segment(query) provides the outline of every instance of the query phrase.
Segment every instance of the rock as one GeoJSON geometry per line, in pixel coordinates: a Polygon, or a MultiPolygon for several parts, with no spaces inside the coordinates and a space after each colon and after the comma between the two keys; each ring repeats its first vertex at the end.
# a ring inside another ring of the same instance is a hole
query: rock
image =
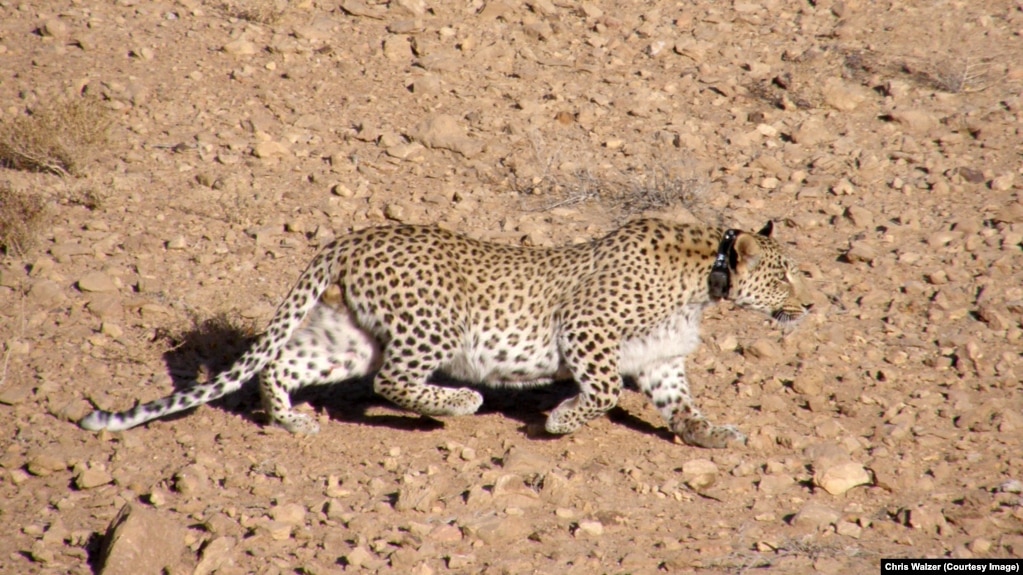
{"type": "Polygon", "coordinates": [[[850,242],[850,247],[846,253],[846,258],[850,263],[859,262],[872,263],[878,256],[876,249],[865,241],[858,240],[850,242]]]}
{"type": "Polygon", "coordinates": [[[102,320],[118,319],[123,317],[124,310],[119,294],[110,292],[92,294],[86,306],[90,313],[102,320]]]}
{"type": "Polygon", "coordinates": [[[56,455],[47,453],[41,453],[30,458],[27,463],[26,468],[29,473],[36,476],[46,476],[59,471],[67,469],[68,465],[65,459],[56,455]]]}
{"type": "Polygon", "coordinates": [[[233,537],[217,537],[204,546],[201,558],[193,571],[193,575],[209,575],[214,572],[219,572],[222,568],[230,566],[234,564],[234,549],[236,545],[236,539],[233,537]]]}
{"type": "Polygon", "coordinates": [[[204,491],[207,487],[209,483],[208,474],[204,466],[197,464],[191,464],[180,469],[173,477],[173,487],[175,491],[185,495],[195,495],[204,491]]]}
{"type": "Polygon", "coordinates": [[[221,49],[226,53],[235,56],[250,56],[257,53],[257,49],[255,44],[249,41],[242,39],[238,39],[227,43],[221,49]]]}
{"type": "Polygon", "coordinates": [[[834,136],[824,125],[820,118],[812,117],[801,124],[791,135],[793,141],[803,146],[812,147],[833,140],[834,136]]]}
{"type": "Polygon", "coordinates": [[[272,157],[289,153],[289,148],[284,144],[271,140],[267,140],[255,144],[252,149],[252,155],[261,159],[266,159],[272,157]]]}
{"type": "Polygon", "coordinates": [[[857,486],[873,483],[870,473],[860,464],[852,461],[845,462],[826,464],[815,469],[814,478],[814,483],[833,495],[840,495],[857,486]]]}
{"type": "Polygon", "coordinates": [[[270,516],[276,521],[286,524],[295,526],[304,524],[307,512],[304,506],[294,503],[275,506],[270,512],[270,516]]]}
{"type": "Polygon", "coordinates": [[[823,376],[820,372],[814,371],[805,371],[800,373],[793,379],[792,386],[793,391],[802,395],[809,396],[819,396],[823,391],[823,376]]]}
{"type": "Polygon", "coordinates": [[[807,529],[818,530],[825,529],[840,520],[841,514],[837,511],[817,502],[809,501],[793,516],[790,522],[793,526],[807,529]]]}
{"type": "Polygon", "coordinates": [[[770,473],[762,476],[759,481],[758,486],[758,491],[769,494],[776,494],[784,491],[794,484],[795,480],[789,474],[774,473],[770,473]]]}
{"type": "Polygon", "coordinates": [[[826,104],[839,111],[851,111],[857,108],[866,98],[866,93],[860,87],[847,84],[840,78],[833,77],[827,79],[822,88],[822,95],[826,104]]]}
{"type": "Polygon", "coordinates": [[[105,485],[113,481],[113,477],[105,468],[99,467],[87,467],[79,472],[76,476],[74,481],[77,488],[82,490],[86,490],[105,485]]]}
{"type": "Polygon", "coordinates": [[[695,491],[700,491],[704,490],[712,485],[716,482],[719,472],[717,465],[712,461],[705,459],[695,459],[683,463],[682,468],[682,479],[685,484],[695,491]]]}
{"type": "Polygon", "coordinates": [[[68,32],[67,25],[60,20],[55,18],[44,20],[38,31],[45,37],[50,37],[60,39],[66,37],[68,32]]]}
{"type": "Polygon", "coordinates": [[[290,539],[293,531],[293,525],[277,521],[269,520],[264,520],[257,524],[256,533],[268,536],[275,541],[284,541],[290,539]]]}
{"type": "Polygon", "coordinates": [[[369,563],[375,558],[369,550],[362,546],[357,546],[344,556],[344,558],[347,564],[354,567],[360,567],[369,563]]]}
{"type": "Polygon", "coordinates": [[[517,473],[521,475],[538,474],[545,474],[554,467],[553,462],[546,457],[529,450],[518,447],[512,447],[502,456],[502,468],[511,473],[517,473]]]}
{"type": "Polygon", "coordinates": [[[939,125],[938,117],[928,111],[915,109],[900,109],[892,111],[889,115],[890,119],[906,128],[909,131],[918,134],[925,134],[939,125]]]}
{"type": "Polygon", "coordinates": [[[604,534],[604,526],[599,520],[584,520],[579,522],[574,534],[578,537],[598,537],[604,534]]]}
{"type": "Polygon", "coordinates": [[[502,507],[531,507],[540,505],[541,502],[539,493],[528,487],[523,480],[521,476],[514,474],[506,474],[498,478],[493,487],[493,495],[495,503],[502,507]]]}
{"type": "Polygon", "coordinates": [[[1023,202],[1014,202],[998,210],[994,216],[994,219],[999,222],[1008,223],[1019,223],[1023,222],[1023,202]]]}
{"type": "Polygon", "coordinates": [[[35,305],[42,308],[50,308],[55,307],[64,301],[66,297],[62,288],[55,282],[51,280],[39,280],[32,285],[28,292],[28,299],[35,305]]]}
{"type": "Polygon", "coordinates": [[[407,37],[402,35],[393,35],[385,38],[382,43],[383,53],[386,58],[391,61],[400,61],[410,59],[412,55],[409,42],[407,37]]]}
{"type": "Polygon", "coordinates": [[[98,573],[102,575],[136,575],[140,573],[177,572],[185,568],[181,558],[187,551],[185,540],[187,529],[170,518],[168,514],[130,503],[123,507],[116,517],[111,521],[103,542],[98,573]]]}
{"type": "Polygon", "coordinates": [[[855,226],[862,229],[871,229],[874,225],[874,214],[869,210],[860,206],[849,206],[845,212],[845,217],[849,219],[853,224],[855,226]]]}
{"type": "Polygon", "coordinates": [[[457,119],[452,116],[444,114],[436,114],[421,121],[409,134],[412,138],[429,148],[437,148],[446,149],[460,154],[468,158],[475,157],[483,151],[484,145],[476,140],[468,137],[457,119]]]}
{"type": "Polygon", "coordinates": [[[941,510],[937,507],[924,505],[910,510],[908,514],[908,523],[910,527],[923,531],[930,534],[943,534],[947,529],[947,522],[941,510]]]}
{"type": "Polygon", "coordinates": [[[838,521],[836,524],[836,530],[837,534],[858,539],[861,537],[863,529],[858,524],[847,521],[838,521]]]}
{"type": "Polygon", "coordinates": [[[447,557],[447,568],[455,570],[464,569],[476,563],[476,555],[469,553],[471,554],[452,554],[447,557]]]}
{"type": "Polygon", "coordinates": [[[778,344],[768,339],[760,338],[744,348],[744,352],[754,358],[766,360],[774,360],[782,355],[782,351],[778,344]]]}
{"type": "Polygon", "coordinates": [[[990,183],[990,189],[997,191],[1007,191],[1013,188],[1014,180],[1014,175],[1011,171],[1007,173],[993,178],[990,183]]]}
{"type": "Polygon", "coordinates": [[[464,525],[464,530],[467,535],[477,538],[485,543],[490,544],[502,543],[507,544],[527,536],[532,530],[532,526],[520,516],[493,516],[470,522],[464,525]]]}
{"type": "Polygon", "coordinates": [[[405,475],[402,480],[394,506],[395,510],[400,511],[415,510],[423,512],[429,512],[438,499],[442,480],[436,477],[416,476],[405,475]]]}

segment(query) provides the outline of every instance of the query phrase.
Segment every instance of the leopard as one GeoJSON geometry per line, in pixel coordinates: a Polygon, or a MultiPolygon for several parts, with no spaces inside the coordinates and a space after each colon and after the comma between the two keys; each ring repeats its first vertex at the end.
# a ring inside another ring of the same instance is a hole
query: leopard
{"type": "Polygon", "coordinates": [[[232,394],[257,375],[262,406],[270,421],[294,433],[314,434],[320,430],[314,418],[293,409],[291,395],[305,387],[371,377],[373,392],[403,409],[433,418],[474,414],[484,402],[479,388],[523,388],[572,379],[579,392],[560,402],[548,415],[543,428],[552,436],[571,433],[615,407],[627,381],[647,396],[672,433],[688,445],[713,449],[746,444],[746,436],[734,425],[712,423],[695,404],[686,372],[686,359],[700,344],[699,328],[705,309],[721,301],[764,314],[783,327],[800,321],[812,309],[812,296],[796,263],[772,234],[772,221],[756,233],[667,219],[636,219],[599,238],[555,247],[512,245],[474,239],[437,226],[407,224],[364,228],[332,241],[319,251],[274,313],[265,330],[232,365],[206,382],[118,413],[97,409],[78,422],[83,429],[121,431],[232,394]],[[455,386],[436,381],[438,373],[454,380],[455,386]]]}

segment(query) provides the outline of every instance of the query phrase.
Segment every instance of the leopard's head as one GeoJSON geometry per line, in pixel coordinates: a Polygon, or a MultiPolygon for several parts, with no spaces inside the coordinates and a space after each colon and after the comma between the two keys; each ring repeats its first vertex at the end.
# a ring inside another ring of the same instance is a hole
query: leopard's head
{"type": "Polygon", "coordinates": [[[710,296],[714,299],[727,299],[741,307],[765,313],[782,324],[790,324],[803,318],[813,306],[810,292],[804,281],[802,273],[776,240],[772,239],[773,223],[769,223],[756,234],[731,229],[724,233],[719,248],[719,252],[709,279],[710,296]]]}

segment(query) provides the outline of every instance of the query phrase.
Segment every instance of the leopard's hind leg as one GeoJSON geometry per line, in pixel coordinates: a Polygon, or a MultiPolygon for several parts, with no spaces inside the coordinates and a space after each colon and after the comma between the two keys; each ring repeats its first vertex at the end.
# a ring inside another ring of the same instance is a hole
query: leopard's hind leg
{"type": "Polygon", "coordinates": [[[294,433],[316,434],[320,426],[310,417],[292,410],[291,394],[306,386],[335,383],[372,373],[379,368],[380,352],[376,341],[357,326],[346,308],[339,309],[320,303],[310,313],[303,328],[299,329],[260,374],[260,390],[263,406],[271,421],[294,433]]]}

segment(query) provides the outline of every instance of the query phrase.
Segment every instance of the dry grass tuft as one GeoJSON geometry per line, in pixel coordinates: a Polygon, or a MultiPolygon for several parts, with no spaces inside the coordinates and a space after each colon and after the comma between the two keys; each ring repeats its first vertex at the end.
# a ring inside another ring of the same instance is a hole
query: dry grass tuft
{"type": "Polygon", "coordinates": [[[217,9],[229,17],[265,25],[272,25],[278,22],[285,12],[286,4],[281,4],[274,0],[223,0],[213,4],[217,9]]]}
{"type": "Polygon", "coordinates": [[[21,115],[0,125],[0,166],[21,170],[50,173],[62,176],[80,175],[85,164],[94,157],[97,150],[107,139],[107,134],[111,121],[108,111],[96,100],[87,98],[72,98],[51,102],[36,109],[28,115],[21,115]]]}
{"type": "Polygon", "coordinates": [[[572,182],[564,183],[554,178],[544,178],[542,185],[546,184],[546,189],[538,191],[535,187],[530,190],[530,194],[556,198],[540,206],[536,211],[547,211],[560,207],[569,206],[593,200],[605,205],[623,221],[642,213],[663,211],[680,206],[690,210],[701,201],[707,190],[707,182],[700,177],[686,177],[669,174],[667,170],[653,170],[650,175],[638,179],[635,175],[616,178],[598,178],[588,172],[576,173],[572,182]]]}
{"type": "Polygon", "coordinates": [[[34,244],[40,227],[46,218],[46,201],[37,195],[15,191],[8,183],[0,183],[0,248],[5,254],[19,257],[25,255],[34,244]]]}

